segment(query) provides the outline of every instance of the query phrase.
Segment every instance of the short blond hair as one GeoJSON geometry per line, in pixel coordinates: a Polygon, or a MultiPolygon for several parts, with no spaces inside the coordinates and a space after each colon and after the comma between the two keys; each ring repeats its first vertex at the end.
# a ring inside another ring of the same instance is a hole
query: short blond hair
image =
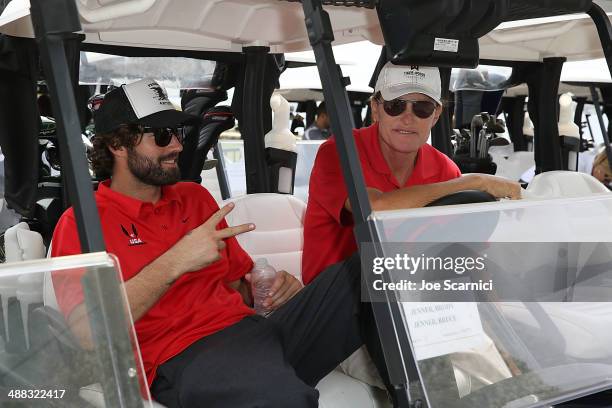
{"type": "Polygon", "coordinates": [[[612,179],[612,170],[609,163],[606,149],[604,148],[595,158],[593,164],[593,169],[597,167],[598,166],[602,166],[604,173],[606,179],[612,179]]]}

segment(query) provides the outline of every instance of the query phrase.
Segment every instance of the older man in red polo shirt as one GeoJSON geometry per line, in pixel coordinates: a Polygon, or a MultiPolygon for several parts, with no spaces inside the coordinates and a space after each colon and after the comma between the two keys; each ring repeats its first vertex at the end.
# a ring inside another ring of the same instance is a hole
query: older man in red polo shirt
{"type": "MultiPolygon", "coordinates": [[[[454,162],[427,143],[431,128],[435,125],[442,111],[440,74],[437,68],[393,65],[390,61],[384,66],[379,75],[371,103],[373,125],[353,131],[371,205],[373,210],[385,210],[421,207],[445,195],[464,190],[484,190],[499,198],[520,198],[520,185],[513,181],[482,174],[473,174],[462,176],[454,162]]],[[[346,258],[357,250],[357,244],[353,235],[353,224],[350,205],[339,162],[334,137],[320,146],[311,175],[308,202],[304,224],[304,241],[302,271],[303,283],[308,284],[327,266],[346,258]]]]}
{"type": "MultiPolygon", "coordinates": [[[[361,315],[355,312],[360,304],[360,269],[358,256],[331,268],[325,278],[306,288],[290,274],[279,270],[264,306],[275,312],[266,318],[254,314],[247,280],[252,260],[233,236],[253,230],[252,223],[229,228],[223,217],[232,209],[231,203],[220,209],[208,191],[198,184],[181,182],[176,160],[182,149],[182,133],[179,128],[195,118],[174,109],[161,88],[155,81],[145,79],[117,88],[106,95],[101,106],[94,114],[96,126],[92,164],[97,176],[109,179],[101,183],[95,195],[107,250],[117,256],[149,385],[153,396],[167,407],[289,407],[314,408],[318,406],[318,392],[313,388],[318,381],[361,345],[361,315]]],[[[72,330],[85,348],[92,343],[80,280],[75,274],[58,271],[52,275],[59,306],[72,330]]],[[[73,209],[68,209],[60,219],[53,236],[53,257],[81,253],[73,209]]]]}
{"type": "MultiPolygon", "coordinates": [[[[431,129],[437,121],[442,111],[440,74],[438,68],[395,65],[389,62],[384,66],[379,75],[371,103],[373,126],[352,131],[359,156],[371,205],[373,210],[385,210],[421,207],[448,194],[464,190],[484,190],[498,198],[520,199],[520,184],[508,180],[483,174],[473,174],[462,176],[458,168],[448,157],[431,146],[427,142],[431,129]]],[[[357,250],[350,205],[339,162],[334,137],[320,146],[311,175],[308,204],[305,216],[302,274],[304,284],[314,284],[325,268],[348,257],[357,250]]],[[[357,351],[342,367],[346,373],[383,389],[383,383],[393,398],[394,392],[383,366],[377,364],[382,383],[368,355],[357,351]]],[[[367,339],[368,349],[376,362],[382,361],[382,353],[375,340],[367,339]]]]}

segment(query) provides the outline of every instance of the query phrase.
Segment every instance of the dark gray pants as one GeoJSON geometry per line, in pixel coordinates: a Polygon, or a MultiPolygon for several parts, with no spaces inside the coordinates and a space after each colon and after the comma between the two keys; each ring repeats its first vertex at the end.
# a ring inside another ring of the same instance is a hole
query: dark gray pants
{"type": "Polygon", "coordinates": [[[312,387],[362,344],[360,321],[360,258],[357,253],[346,261],[330,266],[293,298],[266,319],[258,316],[248,317],[233,325],[200,340],[158,368],[157,376],[151,388],[154,398],[168,407],[231,407],[235,408],[274,407],[318,407],[318,392],[312,387]]]}

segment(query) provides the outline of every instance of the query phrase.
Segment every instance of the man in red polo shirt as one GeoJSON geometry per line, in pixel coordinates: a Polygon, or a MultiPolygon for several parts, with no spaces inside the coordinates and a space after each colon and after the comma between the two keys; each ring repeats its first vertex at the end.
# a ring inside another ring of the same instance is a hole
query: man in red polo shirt
{"type": "MultiPolygon", "coordinates": [[[[371,104],[374,125],[353,131],[372,210],[387,210],[420,207],[449,194],[464,190],[484,190],[497,197],[520,198],[520,187],[518,183],[487,175],[474,174],[462,176],[457,166],[446,156],[427,143],[430,132],[442,112],[440,75],[437,68],[393,65],[389,61],[379,74],[371,104]]],[[[304,223],[304,242],[302,264],[302,278],[307,287],[325,276],[322,272],[325,268],[356,253],[357,245],[353,232],[353,222],[350,205],[333,136],[319,148],[310,179],[308,203],[304,223]]],[[[369,330],[364,336],[369,354],[360,349],[341,365],[345,373],[375,386],[386,388],[395,403],[397,397],[383,365],[382,349],[377,338],[368,338],[369,330]]],[[[361,315],[371,322],[371,309],[363,307],[361,315]]]]}
{"type": "MultiPolygon", "coordinates": [[[[463,190],[484,190],[497,197],[520,198],[520,185],[513,181],[482,174],[473,174],[462,176],[457,166],[446,156],[427,143],[430,132],[442,112],[440,75],[437,68],[393,65],[390,61],[384,66],[379,75],[371,103],[373,125],[353,132],[370,201],[373,210],[385,210],[421,207],[446,195],[463,190]]],[[[308,204],[305,216],[302,273],[303,283],[308,284],[326,267],[348,257],[357,250],[357,244],[353,235],[353,224],[348,196],[341,170],[333,136],[319,148],[310,179],[308,204]]]]}
{"type": "MultiPolygon", "coordinates": [[[[232,203],[220,209],[210,194],[199,184],[176,182],[181,178],[176,159],[182,149],[182,132],[177,128],[198,118],[174,110],[160,86],[153,80],[141,80],[109,92],[95,114],[96,133],[91,161],[97,176],[110,179],[100,184],[96,196],[107,251],[117,255],[150,389],[154,397],[167,407],[317,407],[319,393],[313,388],[316,383],[362,344],[359,313],[354,312],[360,303],[360,270],[358,256],[331,268],[317,284],[306,288],[285,270],[278,273],[266,301],[267,308],[274,311],[268,318],[254,315],[246,277],[252,266],[251,260],[233,236],[252,230],[252,223],[229,228],[223,217],[232,210],[232,203]]],[[[59,271],[52,275],[59,306],[72,330],[84,347],[91,347],[92,340],[79,276],[59,271]]],[[[73,210],[69,208],[60,219],[53,236],[53,257],[81,253],[73,210]]]]}

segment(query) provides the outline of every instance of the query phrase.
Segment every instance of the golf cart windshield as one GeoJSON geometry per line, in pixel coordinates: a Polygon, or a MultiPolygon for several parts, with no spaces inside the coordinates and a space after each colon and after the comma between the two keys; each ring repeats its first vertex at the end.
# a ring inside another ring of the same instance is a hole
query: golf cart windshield
{"type": "MultiPolygon", "coordinates": [[[[3,401],[34,400],[44,399],[51,406],[83,406],[84,400],[96,406],[108,405],[116,392],[115,383],[127,379],[141,390],[142,397],[149,401],[143,406],[150,406],[150,397],[132,320],[123,289],[119,301],[110,309],[101,307],[101,299],[108,299],[111,292],[118,291],[118,287],[105,287],[97,277],[110,274],[116,275],[120,273],[116,258],[105,253],[93,253],[81,255],[7,263],[0,266],[4,337],[1,343],[3,401]],[[123,330],[129,333],[131,342],[121,345],[99,322],[105,319],[124,323],[123,330]],[[81,343],[62,321],[65,314],[82,306],[87,312],[72,320],[70,324],[79,329],[74,331],[89,339],[85,348],[81,348],[81,343]],[[125,379],[119,378],[111,368],[116,361],[131,361],[125,379]],[[52,325],[54,336],[46,337],[39,335],[45,332],[42,328],[49,323],[49,316],[54,317],[52,325]],[[41,308],[28,312],[32,308],[40,306],[44,301],[46,313],[41,308]],[[107,314],[112,309],[115,313],[107,314]]],[[[23,257],[30,257],[37,248],[32,238],[34,233],[26,229],[17,230],[13,237],[5,236],[8,248],[16,246],[24,252],[23,257]]],[[[138,405],[143,401],[138,396],[138,405]]]]}
{"type": "MultiPolygon", "coordinates": [[[[385,260],[409,257],[407,264],[392,262],[391,281],[404,285],[377,291],[380,295],[379,301],[386,301],[385,292],[392,290],[402,302],[404,323],[409,333],[423,384],[431,407],[458,406],[517,407],[547,406],[608,388],[612,385],[612,353],[609,346],[612,309],[612,249],[608,234],[612,225],[612,197],[605,193],[596,197],[584,198],[476,204],[426,208],[407,211],[377,212],[371,214],[382,240],[385,260]],[[410,273],[411,261],[421,262],[410,273]],[[448,263],[455,271],[444,270],[448,263]],[[415,282],[411,290],[406,281],[415,282]],[[491,280],[490,287],[481,286],[491,280]]],[[[370,273],[377,271],[375,260],[370,273]]]]}
{"type": "Polygon", "coordinates": [[[455,92],[464,90],[479,91],[493,91],[502,90],[507,87],[507,82],[513,70],[509,67],[500,67],[483,65],[479,65],[476,69],[453,69],[451,74],[450,85],[450,91],[455,92]]]}
{"type": "Polygon", "coordinates": [[[118,86],[141,79],[145,76],[156,80],[164,84],[166,88],[184,89],[193,88],[205,89],[209,87],[216,65],[214,61],[175,57],[129,57],[86,52],[81,52],[80,60],[79,83],[90,85],[113,85],[118,86]]]}

